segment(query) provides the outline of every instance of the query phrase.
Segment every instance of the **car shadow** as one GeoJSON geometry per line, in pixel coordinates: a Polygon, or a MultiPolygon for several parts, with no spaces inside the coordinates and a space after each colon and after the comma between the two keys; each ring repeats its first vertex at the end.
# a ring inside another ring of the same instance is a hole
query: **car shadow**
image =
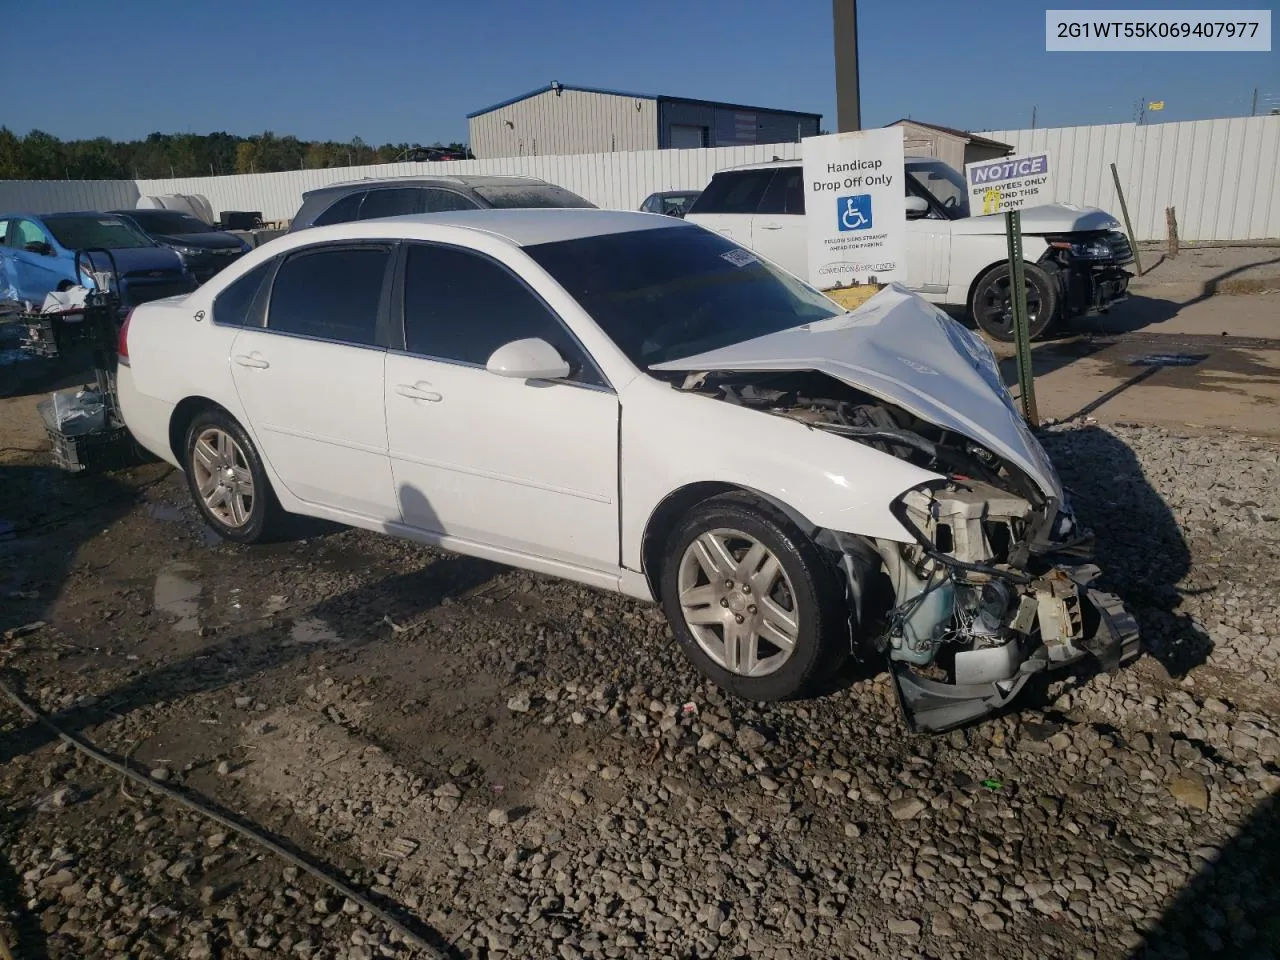
{"type": "Polygon", "coordinates": [[[1273,794],[1265,797],[1225,846],[1211,855],[1190,882],[1183,888],[1139,946],[1130,953],[1130,960],[1171,960],[1208,954],[1261,960],[1280,956],[1280,798],[1273,794]]]}
{"type": "Polygon", "coordinates": [[[1040,439],[1055,464],[1080,523],[1095,532],[1095,561],[1102,570],[1099,588],[1116,593],[1139,622],[1144,653],[1158,661],[1169,677],[1178,679],[1206,662],[1214,643],[1189,614],[1181,612],[1186,591],[1180,585],[1191,570],[1191,550],[1175,514],[1146,477],[1141,461],[1121,438],[1096,425],[1064,431],[1043,433],[1040,439]]]}

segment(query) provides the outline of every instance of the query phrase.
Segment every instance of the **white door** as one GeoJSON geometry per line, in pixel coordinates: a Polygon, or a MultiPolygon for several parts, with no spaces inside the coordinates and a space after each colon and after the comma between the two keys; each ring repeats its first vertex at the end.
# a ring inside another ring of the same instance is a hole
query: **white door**
{"type": "MultiPolygon", "coordinates": [[[[950,277],[951,237],[951,220],[936,210],[931,199],[926,197],[931,207],[925,216],[908,220],[906,227],[907,237],[907,275],[905,285],[926,299],[938,303],[945,303],[950,277]]],[[[925,196],[917,192],[908,184],[907,195],[925,196]]]]}
{"type": "Polygon", "coordinates": [[[777,169],[759,204],[752,226],[751,245],[753,250],[804,280],[809,282],[807,234],[804,203],[803,172],[801,167],[777,169]]]}
{"type": "Polygon", "coordinates": [[[398,518],[387,451],[383,383],[386,349],[378,344],[383,285],[391,262],[390,246],[365,244],[308,248],[290,255],[280,266],[272,286],[265,327],[239,330],[231,347],[231,371],[257,447],[288,491],[303,501],[389,522],[398,518]]]}
{"type": "Polygon", "coordinates": [[[618,463],[618,400],[578,343],[542,300],[506,267],[474,251],[439,245],[405,244],[403,350],[388,353],[385,397],[391,462],[403,523],[455,540],[594,570],[615,570],[619,564],[618,463]],[[546,339],[569,361],[573,372],[566,382],[528,381],[492,375],[484,367],[491,353],[506,342],[531,337],[546,339]]]}

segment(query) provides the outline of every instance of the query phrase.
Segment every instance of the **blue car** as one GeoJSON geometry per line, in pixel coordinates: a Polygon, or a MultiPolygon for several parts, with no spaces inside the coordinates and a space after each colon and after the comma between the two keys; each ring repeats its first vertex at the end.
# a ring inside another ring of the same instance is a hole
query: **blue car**
{"type": "MultiPolygon", "coordinates": [[[[118,268],[121,305],[128,306],[192,291],[197,285],[178,253],[153,241],[129,222],[118,216],[92,212],[39,214],[0,214],[0,307],[11,308],[26,301],[38,310],[49,292],[81,284],[93,289],[94,281],[83,274],[77,276],[75,261],[77,250],[109,249],[118,268]]],[[[103,253],[87,253],[81,259],[81,269],[89,259],[95,272],[111,270],[111,263],[103,253]]]]}

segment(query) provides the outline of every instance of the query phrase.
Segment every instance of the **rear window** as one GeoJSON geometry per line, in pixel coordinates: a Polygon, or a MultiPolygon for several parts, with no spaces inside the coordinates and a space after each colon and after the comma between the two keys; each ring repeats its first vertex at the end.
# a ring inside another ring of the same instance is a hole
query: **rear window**
{"type": "Polygon", "coordinates": [[[45,220],[46,227],[63,247],[72,250],[93,248],[118,249],[149,247],[154,246],[153,242],[130,224],[119,218],[107,216],[77,216],[73,217],[50,217],[45,220]]]}
{"type": "Polygon", "coordinates": [[[273,284],[267,327],[276,331],[353,344],[370,345],[376,343],[376,325],[384,278],[390,254],[389,248],[376,246],[306,249],[291,255],[280,267],[273,284]]]}
{"type": "Polygon", "coordinates": [[[315,218],[313,226],[321,226],[354,221],[358,218],[361,204],[366,195],[366,191],[362,190],[347,195],[336,201],[315,218]]]}
{"type": "Polygon", "coordinates": [[[743,171],[723,172],[715,175],[708,186],[699,196],[690,209],[689,214],[754,214],[774,175],[774,169],[760,169],[743,171]]]}
{"type": "Polygon", "coordinates": [[[551,184],[495,184],[472,186],[473,191],[484,200],[487,205],[494,208],[594,208],[594,204],[567,190],[551,184]]]}

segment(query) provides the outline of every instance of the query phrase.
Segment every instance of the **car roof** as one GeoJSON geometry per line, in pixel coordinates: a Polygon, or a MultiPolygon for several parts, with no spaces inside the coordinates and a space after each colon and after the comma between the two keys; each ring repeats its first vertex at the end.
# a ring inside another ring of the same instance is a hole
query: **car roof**
{"type": "Polygon", "coordinates": [[[468,175],[446,176],[411,175],[400,177],[367,178],[330,184],[304,192],[304,198],[328,192],[346,192],[351,190],[381,186],[420,185],[438,185],[471,188],[478,186],[488,186],[546,184],[547,182],[538,178],[514,175],[468,175]]]}
{"type": "Polygon", "coordinates": [[[396,233],[407,238],[431,238],[421,227],[442,226],[467,230],[499,237],[516,246],[526,246],[598,236],[654,229],[701,229],[690,224],[659,215],[639,212],[588,208],[518,208],[514,209],[481,209],[443,213],[417,214],[356,221],[313,228],[290,235],[314,242],[385,235],[387,224],[397,225],[396,233]]]}
{"type": "Polygon", "coordinates": [[[62,211],[62,212],[39,214],[34,216],[43,220],[51,220],[68,218],[116,216],[117,214],[107,211],[62,211]]]}
{"type": "MultiPolygon", "coordinates": [[[[776,160],[746,164],[726,168],[718,172],[723,172],[760,169],[792,168],[803,164],[802,157],[788,160],[776,160]]],[[[928,161],[938,159],[934,157],[906,154],[905,161],[928,161]]]]}

